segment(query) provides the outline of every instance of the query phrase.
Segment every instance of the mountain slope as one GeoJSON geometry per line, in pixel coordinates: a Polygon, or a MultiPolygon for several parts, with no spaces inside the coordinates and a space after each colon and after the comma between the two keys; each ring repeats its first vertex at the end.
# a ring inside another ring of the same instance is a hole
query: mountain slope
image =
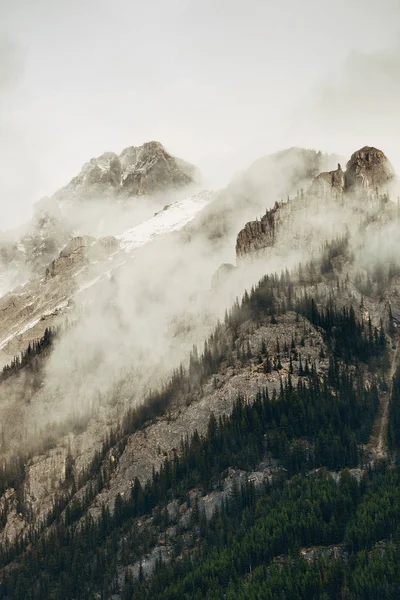
{"type": "MultiPolygon", "coordinates": [[[[4,342],[26,344],[24,327],[60,324],[4,371],[0,381],[3,471],[0,475],[1,493],[2,586],[10,598],[113,597],[196,597],[192,578],[202,578],[217,597],[244,595],[249,567],[261,570],[260,589],[269,588],[264,569],[273,569],[277,559],[285,570],[289,552],[297,563],[298,550],[316,544],[325,557],[331,556],[324,546],[338,544],[344,552],[358,552],[352,532],[362,503],[377,491],[393,494],[389,468],[382,483],[377,470],[365,481],[369,461],[377,461],[369,440],[391,393],[396,399],[396,384],[391,390],[389,378],[395,370],[399,323],[400,267],[393,240],[399,239],[399,218],[388,196],[371,194],[363,186],[355,195],[337,196],[336,177],[330,176],[332,193],[316,194],[314,183],[269,212],[261,227],[248,227],[249,242],[235,268],[225,268],[209,290],[212,273],[224,257],[224,249],[208,242],[208,229],[197,235],[185,224],[219,198],[207,192],[176,203],[120,235],[99,240],[85,235],[73,238],[41,277],[6,300],[11,339],[4,342]],[[318,478],[321,466],[335,473],[318,478]],[[291,488],[302,499],[292,503],[291,488]],[[328,227],[315,226],[329,217],[328,227]],[[354,469],[350,480],[345,468],[354,469]],[[264,536],[258,545],[257,530],[264,536]]],[[[388,527],[370,528],[373,543],[387,539],[388,527]]],[[[393,433],[389,433],[390,453],[397,451],[393,433]]],[[[387,521],[390,508],[385,505],[383,519],[387,521]]],[[[398,409],[393,399],[387,412],[398,409]]]]}
{"type": "Polygon", "coordinates": [[[148,142],[138,147],[128,147],[118,155],[109,151],[83,165],[80,173],[50,198],[43,198],[35,204],[33,217],[30,222],[12,232],[4,232],[0,237],[0,264],[4,272],[0,280],[2,294],[35,275],[41,274],[49,262],[56,257],[71,237],[78,235],[97,235],[97,229],[106,229],[108,235],[134,224],[148,218],[168,202],[173,202],[189,195],[188,189],[195,187],[199,174],[194,166],[170,155],[159,142],[148,142]]]}
{"type": "Polygon", "coordinates": [[[148,195],[161,191],[166,192],[169,187],[176,188],[186,186],[193,183],[197,174],[194,166],[170,155],[160,143],[152,141],[137,147],[132,146],[123,150],[120,155],[108,151],[97,158],[93,158],[83,166],[81,172],[66,186],[62,188],[53,195],[51,199],[62,205],[107,196],[119,195],[126,197],[148,195]]]}

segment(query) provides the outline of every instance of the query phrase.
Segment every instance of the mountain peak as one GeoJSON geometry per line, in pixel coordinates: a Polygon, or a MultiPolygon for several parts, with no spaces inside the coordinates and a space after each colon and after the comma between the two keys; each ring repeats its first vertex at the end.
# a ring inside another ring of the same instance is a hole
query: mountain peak
{"type": "Polygon", "coordinates": [[[118,155],[113,152],[106,152],[84,164],[79,174],[70,181],[71,182],[54,194],[53,199],[64,204],[82,200],[118,195],[126,198],[133,196],[149,195],[168,188],[179,188],[194,183],[196,171],[194,166],[168,153],[160,142],[152,140],[139,146],[131,146],[126,148],[118,155]]]}
{"type": "Polygon", "coordinates": [[[395,174],[393,167],[383,151],[371,146],[366,146],[353,153],[346,166],[345,182],[346,188],[350,190],[357,189],[375,191],[376,189],[386,185],[394,178],[395,174]]]}
{"type": "MultiPolygon", "coordinates": [[[[293,243],[297,248],[301,236],[303,244],[321,243],[321,226],[317,218],[320,207],[320,200],[323,199],[323,209],[325,213],[324,223],[327,228],[327,238],[330,234],[328,214],[330,210],[332,222],[338,218],[338,206],[352,210],[353,200],[356,211],[362,210],[376,214],[382,212],[382,204],[386,187],[395,177],[394,169],[384,153],[377,148],[366,146],[352,154],[344,172],[339,162],[336,170],[321,172],[313,180],[308,192],[299,194],[290,202],[277,202],[274,207],[268,210],[260,220],[248,222],[238,233],[236,245],[237,258],[240,258],[248,254],[256,254],[275,245],[278,239],[288,247],[293,243]],[[303,214],[302,235],[297,232],[291,232],[293,218],[292,213],[298,214],[300,210],[303,214]],[[317,227],[311,223],[316,219],[317,227]],[[289,232],[288,239],[284,237],[289,232]]],[[[348,218],[353,217],[353,213],[349,212],[348,218]]]]}

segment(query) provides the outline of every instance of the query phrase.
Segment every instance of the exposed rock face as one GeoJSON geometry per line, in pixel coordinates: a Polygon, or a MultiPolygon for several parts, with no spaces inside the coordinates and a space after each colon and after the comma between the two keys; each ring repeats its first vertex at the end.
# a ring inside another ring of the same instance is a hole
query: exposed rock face
{"type": "Polygon", "coordinates": [[[226,189],[221,190],[214,201],[195,219],[190,227],[190,232],[192,236],[198,232],[202,236],[206,235],[213,242],[217,244],[224,244],[229,249],[234,245],[237,233],[243,225],[257,214],[261,214],[277,200],[285,198],[301,189],[307,189],[316,175],[323,170],[332,169],[340,157],[302,148],[293,147],[264,157],[256,161],[245,171],[237,175],[231,182],[226,189]]]}
{"type": "Polygon", "coordinates": [[[0,235],[0,280],[4,280],[4,288],[0,290],[3,293],[23,282],[30,276],[42,273],[50,261],[56,256],[71,237],[71,231],[67,224],[62,220],[61,214],[57,214],[57,210],[48,212],[43,204],[39,208],[35,206],[35,212],[28,228],[22,228],[18,230],[4,233],[0,235]]]}
{"type": "Polygon", "coordinates": [[[337,170],[327,172],[323,172],[314,178],[312,185],[309,192],[323,197],[333,194],[339,196],[344,192],[345,186],[345,176],[339,163],[337,170]]]}
{"type": "Polygon", "coordinates": [[[194,166],[170,155],[159,142],[152,141],[146,143],[139,147],[128,147],[119,155],[112,152],[107,152],[97,158],[93,158],[84,165],[78,176],[74,177],[68,185],[58,191],[52,198],[61,203],[98,198],[118,194],[124,197],[152,194],[169,187],[178,188],[192,183],[195,178],[195,170],[194,166]]]}
{"type": "Polygon", "coordinates": [[[59,257],[53,260],[46,270],[46,277],[54,277],[59,274],[65,276],[66,272],[79,266],[87,264],[91,261],[104,260],[109,254],[118,250],[119,246],[118,242],[115,237],[109,236],[98,240],[90,236],[78,236],[71,239],[70,241],[60,253],[59,257]]]}
{"type": "Polygon", "coordinates": [[[297,239],[305,245],[312,242],[312,222],[318,227],[322,225],[327,232],[327,226],[331,213],[333,221],[342,220],[345,224],[344,207],[348,211],[347,218],[354,218],[354,214],[360,211],[377,209],[383,206],[379,197],[379,191],[386,191],[385,187],[394,177],[394,170],[383,152],[372,147],[365,147],[351,155],[344,173],[339,163],[336,170],[321,173],[315,177],[306,195],[298,196],[289,202],[276,204],[274,208],[267,211],[260,221],[252,221],[247,223],[237,236],[236,253],[238,259],[248,254],[257,254],[262,250],[277,245],[277,235],[282,243],[282,235],[278,235],[278,230],[285,229],[286,242],[290,241],[287,235],[293,221],[292,239],[297,239]],[[367,198],[369,202],[364,205],[360,200],[360,195],[367,198]],[[319,219],[315,218],[316,214],[322,210],[326,213],[319,219]],[[301,237],[297,230],[301,225],[301,237]],[[346,198],[345,207],[341,202],[346,198]],[[321,205],[321,198],[325,203],[321,205]],[[283,229],[279,226],[284,224],[283,229]]]}
{"type": "Polygon", "coordinates": [[[373,193],[388,184],[394,177],[394,170],[391,164],[383,152],[373,147],[366,146],[353,154],[348,162],[346,167],[345,180],[346,189],[350,191],[368,191],[373,193]]]}
{"type": "Polygon", "coordinates": [[[46,277],[53,277],[74,267],[78,264],[84,264],[87,260],[87,248],[95,242],[95,238],[88,236],[78,236],[71,240],[60,253],[58,258],[54,259],[46,270],[46,277]]]}
{"type": "Polygon", "coordinates": [[[5,527],[0,533],[0,543],[4,544],[18,538],[25,529],[27,525],[27,522],[22,515],[18,507],[18,498],[14,488],[9,488],[0,499],[0,509],[2,513],[7,515],[5,527]]]}
{"type": "Polygon", "coordinates": [[[339,163],[336,171],[321,172],[314,180],[309,193],[324,197],[329,196],[334,196],[338,197],[345,193],[375,194],[384,188],[394,177],[394,171],[392,166],[383,152],[373,147],[366,146],[353,154],[347,164],[345,173],[342,170],[339,163]]]}
{"type": "Polygon", "coordinates": [[[257,220],[246,223],[245,227],[238,233],[236,244],[236,255],[239,257],[249,253],[256,252],[262,248],[273,246],[275,241],[275,235],[277,227],[277,221],[281,205],[277,203],[272,209],[267,211],[260,221],[257,220]]]}

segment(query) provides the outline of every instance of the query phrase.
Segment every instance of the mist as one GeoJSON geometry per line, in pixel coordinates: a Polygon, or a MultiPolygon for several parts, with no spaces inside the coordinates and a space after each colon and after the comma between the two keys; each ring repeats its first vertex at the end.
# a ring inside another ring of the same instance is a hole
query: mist
{"type": "MultiPolygon", "coordinates": [[[[90,157],[156,138],[174,154],[193,162],[204,172],[206,188],[225,187],[235,173],[259,157],[295,145],[346,155],[369,142],[394,155],[396,123],[379,131],[376,122],[389,120],[381,109],[388,100],[378,90],[379,60],[369,76],[369,57],[390,55],[398,37],[399,7],[397,0],[376,3],[338,0],[327,21],[325,5],[315,0],[300,3],[289,0],[279,4],[255,0],[245,4],[239,0],[219,3],[173,2],[167,6],[158,0],[148,5],[135,1],[118,0],[113,6],[104,1],[80,3],[42,0],[37,4],[22,0],[12,3],[0,2],[1,25],[0,38],[9,40],[1,54],[3,81],[13,81],[12,96],[1,114],[0,203],[8,209],[3,211],[1,229],[11,228],[29,219],[33,203],[55,191],[73,177],[90,157]],[[360,60],[363,82],[359,88],[354,72],[360,60]],[[351,108],[345,121],[341,120],[346,105],[351,108]],[[366,91],[362,97],[343,90],[366,91]]],[[[395,64],[390,72],[396,77],[395,64]]]]}
{"type": "MultiPolygon", "coordinates": [[[[169,234],[119,257],[116,264],[107,265],[107,272],[95,285],[87,287],[76,298],[68,317],[76,323],[60,335],[46,364],[44,383],[25,419],[26,430],[39,430],[49,423],[91,417],[109,422],[115,414],[122,414],[128,407],[142,404],[152,391],[159,389],[181,363],[187,366],[188,354],[194,344],[201,349],[205,340],[230,306],[266,274],[295,269],[320,256],[325,242],[346,235],[350,235],[350,247],[357,257],[353,270],[366,270],[380,261],[387,263],[397,258],[400,248],[397,232],[398,224],[392,220],[396,205],[390,201],[387,209],[390,219],[382,221],[378,229],[364,229],[364,225],[376,209],[376,204],[348,196],[341,201],[333,202],[321,197],[308,197],[308,186],[304,190],[308,205],[299,212],[296,208],[300,184],[306,186],[306,179],[297,176],[309,167],[302,154],[290,154],[287,166],[294,175],[287,205],[294,208],[285,221],[277,243],[256,260],[236,261],[234,246],[237,233],[236,225],[250,208],[238,200],[243,189],[243,181],[247,181],[247,189],[261,190],[262,180],[258,165],[253,166],[230,188],[219,193],[204,210],[219,216],[218,199],[227,195],[237,202],[231,222],[233,229],[222,242],[209,235],[208,226],[213,231],[214,221],[203,221],[203,212],[182,231],[169,234]],[[220,265],[228,262],[236,267],[219,287],[211,288],[211,279],[220,265]]],[[[270,209],[282,192],[282,183],[290,190],[290,177],[281,180],[282,159],[280,155],[272,160],[268,177],[269,193],[255,198],[251,211],[262,213],[263,207],[270,209]],[[272,174],[274,164],[276,169],[275,181],[272,174]]],[[[337,157],[327,156],[321,160],[328,167],[337,157]]],[[[82,285],[101,271],[85,274],[82,285]]],[[[115,229],[115,224],[108,220],[110,231],[115,229]]]]}
{"type": "MultiPolygon", "coordinates": [[[[327,18],[325,6],[315,0],[300,4],[289,0],[279,5],[259,0],[215,3],[127,3],[68,3],[42,1],[36,6],[22,0],[9,7],[0,1],[5,17],[0,38],[0,199],[2,211],[1,229],[16,228],[9,236],[16,244],[22,235],[33,235],[38,218],[49,214],[64,227],[57,246],[51,247],[45,264],[28,264],[16,273],[0,273],[2,295],[33,278],[35,282],[25,311],[29,311],[48,267],[69,239],[76,236],[115,237],[118,245],[125,231],[153,218],[156,213],[203,189],[215,191],[208,204],[185,228],[125,252],[121,248],[83,265],[82,271],[60,281],[66,289],[63,307],[36,325],[41,334],[47,318],[62,326],[34,392],[29,378],[8,391],[2,411],[16,440],[50,428],[51,424],[88,419],[87,444],[100,439],[106,429],[129,407],[138,405],[165,382],[182,361],[186,365],[193,344],[201,345],[229,307],[267,273],[294,268],[320,254],[325,241],[349,232],[358,270],[378,261],[390,262],[400,250],[396,224],[383,222],[363,237],[358,230],[370,213],[363,206],[355,218],[352,202],[325,210],[322,197],[298,218],[292,215],[287,237],[253,263],[236,263],[235,238],[246,222],[262,217],[275,203],[305,192],[317,172],[333,169],[360,147],[371,144],[383,150],[399,173],[400,87],[399,5],[395,0],[359,3],[339,0],[327,18]],[[193,163],[203,171],[202,185],[140,198],[95,197],[71,206],[54,203],[52,193],[73,178],[91,157],[153,139],[160,141],[170,153],[193,163]],[[212,289],[212,277],[223,262],[234,266],[222,286],[212,289]]],[[[45,290],[50,300],[58,294],[57,280],[45,290]]]]}

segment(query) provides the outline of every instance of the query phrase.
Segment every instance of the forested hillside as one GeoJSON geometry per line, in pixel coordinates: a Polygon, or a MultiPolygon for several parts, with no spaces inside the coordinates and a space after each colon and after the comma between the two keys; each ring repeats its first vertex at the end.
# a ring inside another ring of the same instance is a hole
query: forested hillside
{"type": "MultiPolygon", "coordinates": [[[[202,354],[194,347],[186,367],[182,365],[161,392],[153,393],[141,407],[128,410],[104,441],[103,446],[85,470],[78,470],[71,455],[66,457],[64,489],[57,496],[46,520],[1,550],[1,594],[3,598],[56,599],[107,597],[136,598],[397,598],[400,590],[396,567],[399,558],[400,508],[400,475],[395,458],[400,445],[398,432],[400,387],[399,370],[391,380],[397,353],[396,327],[390,310],[376,327],[365,314],[365,300],[344,270],[338,277],[330,263],[339,257],[347,262],[347,274],[354,260],[342,239],[325,246],[321,259],[280,275],[268,275],[229,310],[205,344],[202,354]],[[206,429],[186,433],[147,481],[134,478],[127,493],[118,493],[113,504],[92,509],[119,473],[117,465],[135,432],[144,431],[162,417],[195,404],[207,384],[217,389],[224,369],[248,370],[267,379],[251,399],[239,393],[231,410],[210,415],[206,429]],[[377,460],[374,438],[385,398],[391,395],[387,460],[377,460]],[[263,337],[278,327],[285,321],[286,337],[263,337]]],[[[29,367],[31,360],[40,360],[55,336],[50,333],[3,372],[3,376],[29,367]]],[[[20,463],[3,464],[2,487],[21,489],[27,455],[20,463]]],[[[29,510],[20,495],[20,511],[29,510]]],[[[3,509],[1,523],[8,518],[3,509]]]]}

